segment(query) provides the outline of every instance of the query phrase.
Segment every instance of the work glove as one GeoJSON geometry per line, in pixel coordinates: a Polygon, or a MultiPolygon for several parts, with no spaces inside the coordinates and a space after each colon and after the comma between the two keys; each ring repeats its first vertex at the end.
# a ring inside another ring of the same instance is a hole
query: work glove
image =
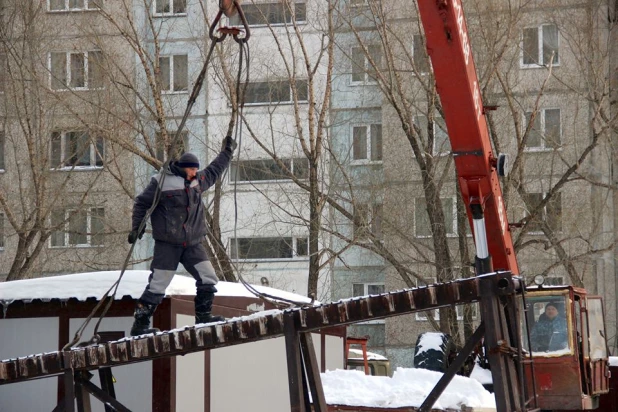
{"type": "Polygon", "coordinates": [[[224,149],[233,153],[237,146],[237,144],[235,140],[230,136],[226,136],[224,140],[224,149]]]}
{"type": "Polygon", "coordinates": [[[145,228],[139,233],[139,235],[137,230],[133,230],[129,233],[128,238],[128,243],[131,244],[135,243],[137,240],[138,239],[142,239],[143,236],[145,231],[145,228]]]}

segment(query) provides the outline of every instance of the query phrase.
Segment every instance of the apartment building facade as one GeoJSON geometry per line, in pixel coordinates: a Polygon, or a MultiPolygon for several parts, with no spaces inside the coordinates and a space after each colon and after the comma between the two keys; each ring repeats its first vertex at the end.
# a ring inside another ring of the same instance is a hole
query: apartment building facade
{"type": "MultiPolygon", "coordinates": [[[[31,2],[4,1],[1,8],[0,55],[0,199],[0,278],[10,280],[79,271],[118,268],[127,249],[124,242],[131,201],[125,189],[133,190],[133,171],[131,159],[116,138],[131,133],[126,121],[132,116],[131,108],[122,104],[128,95],[114,84],[114,80],[134,71],[129,48],[120,41],[116,28],[101,15],[98,3],[92,0],[72,2],[62,0],[39,3],[31,2]]],[[[113,12],[118,2],[112,1],[105,5],[113,12]]]]}
{"type": "MultiPolygon", "coordinates": [[[[529,280],[538,273],[546,275],[550,284],[575,284],[604,297],[611,348],[615,346],[616,236],[612,161],[615,151],[611,142],[615,140],[613,118],[598,114],[610,110],[608,81],[616,68],[606,41],[614,32],[613,23],[606,20],[607,6],[574,1],[551,8],[539,4],[525,8],[498,2],[468,2],[464,5],[478,74],[486,105],[497,107],[486,114],[495,151],[509,154],[513,168],[510,175],[502,181],[510,221],[524,226],[511,228],[522,276],[529,280]]],[[[349,176],[356,174],[360,163],[379,177],[370,184],[358,182],[356,193],[365,192],[382,213],[377,219],[370,215],[349,224],[350,232],[362,226],[377,232],[385,248],[409,270],[408,277],[394,265],[373,253],[369,259],[362,245],[349,250],[347,261],[333,267],[334,298],[391,290],[472,275],[470,267],[475,253],[467,219],[461,212],[447,133],[436,96],[421,23],[414,9],[402,1],[386,4],[382,2],[349,1],[342,3],[342,23],[338,43],[352,43],[341,47],[337,72],[344,86],[333,88],[333,140],[343,148],[339,158],[349,176]],[[335,121],[344,112],[365,113],[372,110],[381,113],[381,159],[371,158],[378,136],[356,130],[354,121],[335,121]],[[442,211],[429,218],[430,205],[442,211]],[[443,243],[436,239],[436,232],[447,238],[443,243]]],[[[359,325],[352,333],[369,334],[372,350],[382,351],[398,366],[412,366],[413,347],[419,333],[433,329],[430,314],[439,325],[439,312],[388,319],[383,325],[359,325]]],[[[473,322],[478,321],[478,307],[469,307],[473,322]]],[[[463,322],[464,308],[457,308],[456,317],[463,322]]],[[[450,330],[463,336],[465,327],[461,321],[459,330],[450,330]]]]}

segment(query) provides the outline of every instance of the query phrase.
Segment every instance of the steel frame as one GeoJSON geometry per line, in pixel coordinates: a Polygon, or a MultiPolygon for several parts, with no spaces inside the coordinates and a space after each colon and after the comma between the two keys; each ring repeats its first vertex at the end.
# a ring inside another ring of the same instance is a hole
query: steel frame
{"type": "Polygon", "coordinates": [[[320,373],[310,333],[323,328],[379,319],[465,303],[480,302],[483,321],[444,376],[422,405],[421,410],[428,411],[484,334],[487,354],[491,367],[498,412],[524,411],[527,403],[520,360],[522,351],[516,298],[523,292],[523,284],[509,272],[498,272],[491,274],[418,288],[338,301],[327,304],[269,312],[261,316],[253,316],[215,324],[195,326],[67,350],[0,361],[0,384],[4,384],[64,374],[65,399],[54,411],[74,412],[74,399],[77,399],[78,411],[90,412],[90,394],[106,404],[106,411],[129,411],[115,397],[110,367],[145,361],[284,336],[287,356],[291,412],[327,412],[320,377],[320,373]],[[98,369],[102,383],[100,389],[91,382],[88,370],[98,369]],[[314,401],[312,406],[309,401],[309,392],[314,401]]]}

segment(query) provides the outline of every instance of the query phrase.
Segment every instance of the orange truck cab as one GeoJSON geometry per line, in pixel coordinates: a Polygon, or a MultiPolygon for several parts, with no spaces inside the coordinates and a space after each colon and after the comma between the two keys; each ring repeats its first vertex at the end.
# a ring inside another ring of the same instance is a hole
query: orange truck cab
{"type": "Polygon", "coordinates": [[[538,286],[529,289],[522,301],[522,343],[525,350],[524,367],[528,394],[536,393],[539,408],[545,410],[567,410],[596,409],[599,405],[600,396],[609,392],[609,362],[604,323],[603,302],[599,296],[589,296],[584,289],[569,286],[547,287],[538,286]]]}

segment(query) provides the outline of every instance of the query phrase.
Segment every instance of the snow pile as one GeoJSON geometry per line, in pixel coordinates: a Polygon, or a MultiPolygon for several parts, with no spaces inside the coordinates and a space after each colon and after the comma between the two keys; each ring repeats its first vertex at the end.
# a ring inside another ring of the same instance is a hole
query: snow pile
{"type": "Polygon", "coordinates": [[[475,380],[482,384],[493,384],[493,379],[490,370],[483,368],[476,363],[470,375],[470,378],[475,380]]]}
{"type": "MultiPolygon", "coordinates": [[[[118,279],[121,271],[102,271],[97,272],[74,274],[5,282],[0,282],[0,302],[8,303],[18,300],[30,301],[34,299],[40,299],[46,301],[52,299],[64,300],[74,298],[83,301],[89,298],[100,299],[118,279]]],[[[116,294],[116,299],[121,299],[124,295],[137,299],[141,296],[147,283],[151,271],[145,270],[126,270],[123,275],[116,294]]],[[[166,296],[179,295],[196,295],[195,280],[190,276],[175,275],[166,291],[166,296]]],[[[217,296],[231,296],[254,297],[241,283],[219,282],[216,287],[218,288],[217,296]]],[[[254,288],[260,292],[285,299],[309,303],[310,299],[300,295],[271,288],[257,285],[254,288]]]]}
{"type": "MultiPolygon", "coordinates": [[[[442,373],[421,369],[398,368],[392,378],[380,376],[371,376],[355,370],[345,370],[327,371],[321,375],[327,405],[333,405],[363,406],[387,408],[412,407],[419,407],[441,377],[442,373]]],[[[434,409],[454,409],[459,410],[464,406],[476,408],[496,408],[493,395],[489,392],[476,380],[460,376],[455,376],[447,388],[438,399],[434,405],[434,409]]]]}

